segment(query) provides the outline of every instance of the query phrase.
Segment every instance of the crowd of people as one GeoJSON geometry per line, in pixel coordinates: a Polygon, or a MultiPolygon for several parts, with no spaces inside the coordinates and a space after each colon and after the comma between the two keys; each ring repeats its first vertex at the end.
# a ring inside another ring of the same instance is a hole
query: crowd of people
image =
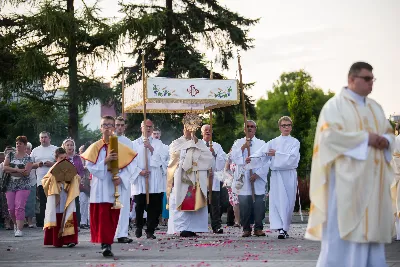
{"type": "MultiPolygon", "coordinates": [[[[242,237],[265,236],[264,226],[266,210],[265,202],[269,172],[269,227],[276,232],[276,239],[288,239],[297,190],[297,168],[300,158],[300,142],[290,135],[294,126],[291,118],[283,115],[277,123],[281,135],[267,142],[256,137],[257,123],[248,119],[244,125],[245,137],[235,141],[227,154],[218,142],[212,141],[212,126],[203,124],[197,114],[189,113],[183,119],[183,135],[168,145],[162,143],[160,129],[154,127],[153,120],[144,120],[140,126],[142,136],[132,141],[124,135],[127,126],[124,117],[101,117],[100,130],[103,137],[86,148],[82,146],[77,154],[74,140],[67,138],[59,148],[51,144],[50,133],[43,131],[39,136],[41,145],[33,149],[25,136],[18,136],[14,147],[7,147],[2,165],[2,215],[6,229],[14,231],[15,238],[23,236],[24,223],[33,228],[33,216],[36,220],[36,227],[44,227],[44,245],[74,247],[78,242],[79,229],[90,228],[92,243],[100,243],[103,256],[113,256],[111,246],[116,238],[118,243],[131,243],[129,229],[135,224],[134,236],[141,238],[145,229],[146,239],[155,239],[160,225],[168,225],[168,234],[190,237],[209,231],[208,218],[210,213],[212,234],[224,234],[221,218],[222,189],[229,195],[228,226],[242,227],[242,237]],[[74,172],[68,181],[60,179],[54,170],[58,164],[73,166],[74,172]],[[110,141],[117,136],[118,148],[110,141]],[[201,140],[195,133],[201,127],[201,140]]],[[[310,187],[311,205],[306,238],[322,241],[321,251],[317,266],[385,266],[384,244],[392,241],[395,219],[399,230],[400,203],[396,193],[400,191],[399,173],[400,139],[395,142],[393,131],[379,104],[367,97],[371,93],[374,80],[371,64],[358,62],[351,66],[348,76],[348,85],[326,103],[321,112],[316,131],[310,187]]]]}

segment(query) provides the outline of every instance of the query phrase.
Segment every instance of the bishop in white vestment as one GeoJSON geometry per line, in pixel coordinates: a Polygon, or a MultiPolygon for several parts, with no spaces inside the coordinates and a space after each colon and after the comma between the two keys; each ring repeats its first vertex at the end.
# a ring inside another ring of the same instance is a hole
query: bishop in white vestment
{"type": "Polygon", "coordinates": [[[138,155],[135,168],[136,169],[132,184],[132,194],[134,194],[136,218],[136,229],[135,234],[137,238],[141,237],[144,224],[143,216],[145,209],[147,212],[147,216],[146,225],[147,223],[146,234],[148,239],[155,239],[154,232],[159,222],[159,217],[161,214],[163,193],[166,187],[166,180],[164,175],[165,161],[167,156],[165,148],[161,141],[152,137],[153,124],[150,120],[146,120],[146,130],[143,122],[141,127],[143,135],[145,130],[147,131],[148,141],[145,141],[143,136],[133,141],[133,147],[134,151],[138,151],[138,155]],[[149,191],[149,206],[146,205],[146,175],[148,175],[149,191]],[[145,148],[147,151],[147,161],[148,171],[145,171],[146,167],[145,148]]]}
{"type": "Polygon", "coordinates": [[[265,197],[267,178],[269,167],[268,161],[260,165],[256,168],[252,168],[250,164],[246,166],[246,160],[251,153],[255,152],[265,144],[265,142],[255,137],[256,129],[256,124],[254,121],[248,120],[245,131],[248,131],[248,139],[246,142],[246,138],[242,138],[235,141],[231,151],[231,156],[232,162],[236,164],[238,170],[231,188],[236,188],[239,198],[240,216],[240,220],[243,227],[243,233],[242,237],[251,237],[251,224],[250,219],[252,212],[254,216],[254,236],[265,236],[263,229],[263,220],[265,217],[265,197]],[[254,184],[255,201],[253,203],[251,180],[254,184]],[[248,151],[250,148],[250,153],[248,151]]]}
{"type": "Polygon", "coordinates": [[[315,137],[310,186],[310,194],[311,204],[308,225],[306,232],[306,238],[321,241],[321,250],[317,265],[319,267],[331,267],[344,266],[348,267],[387,266],[385,260],[384,243],[390,243],[392,239],[393,213],[391,207],[390,189],[394,174],[390,164],[394,139],[393,130],[385,116],[384,111],[378,103],[367,97],[371,92],[374,79],[372,72],[372,68],[368,63],[358,62],[351,66],[348,79],[349,85],[328,101],[324,106],[320,114],[315,137]]]}
{"type": "Polygon", "coordinates": [[[167,194],[170,217],[168,223],[168,234],[174,234],[180,232],[181,237],[187,237],[196,236],[196,232],[208,232],[208,228],[207,191],[207,182],[208,172],[211,168],[213,163],[213,156],[209,149],[204,142],[198,140],[187,127],[189,126],[185,123],[184,135],[170,144],[170,160],[167,172],[167,194]],[[194,209],[184,211],[182,206],[186,198],[195,198],[195,205],[194,209]],[[193,187],[195,191],[188,192],[189,186],[193,187]],[[195,196],[189,194],[193,192],[195,196]]]}
{"type": "Polygon", "coordinates": [[[269,214],[270,228],[279,231],[278,239],[284,239],[289,237],[288,233],[292,217],[296,198],[297,184],[297,173],[296,169],[300,159],[300,155],[299,151],[300,147],[300,142],[296,139],[289,135],[292,129],[292,121],[290,117],[284,116],[278,122],[279,128],[282,134],[278,137],[271,140],[250,157],[255,158],[266,157],[270,162],[271,175],[270,179],[269,202],[269,214]]]}

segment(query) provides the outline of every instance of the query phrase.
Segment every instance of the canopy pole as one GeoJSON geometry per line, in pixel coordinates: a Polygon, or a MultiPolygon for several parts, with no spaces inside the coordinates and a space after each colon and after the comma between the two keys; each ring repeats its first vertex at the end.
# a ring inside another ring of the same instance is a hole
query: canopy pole
{"type": "MultiPolygon", "coordinates": [[[[249,137],[248,139],[247,119],[245,102],[244,93],[244,88],[242,78],[242,69],[240,59],[240,55],[238,52],[238,59],[239,79],[239,83],[241,95],[242,108],[243,112],[244,121],[244,125],[246,137],[246,142],[250,141],[249,137]]],[[[255,201],[255,193],[254,182],[251,182],[251,187],[253,204],[255,201]]],[[[248,156],[249,158],[251,154],[250,151],[250,146],[247,150],[248,152],[248,156]]],[[[250,170],[250,178],[252,175],[252,170],[250,170]]]]}

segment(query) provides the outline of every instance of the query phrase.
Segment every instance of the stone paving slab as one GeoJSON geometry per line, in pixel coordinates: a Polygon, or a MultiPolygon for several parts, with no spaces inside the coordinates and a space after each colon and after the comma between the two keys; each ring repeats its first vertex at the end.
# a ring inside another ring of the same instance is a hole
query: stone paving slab
{"type": "MultiPolygon", "coordinates": [[[[175,266],[186,267],[221,266],[235,267],[252,266],[264,266],[268,267],[283,266],[309,267],[316,265],[320,247],[319,243],[303,239],[306,224],[295,224],[289,233],[291,238],[284,240],[278,240],[276,233],[266,230],[267,237],[240,238],[241,230],[237,228],[225,227],[225,233],[221,235],[216,235],[209,233],[201,234],[196,238],[183,239],[177,236],[166,235],[164,226],[156,233],[157,239],[149,240],[143,237],[139,239],[135,238],[131,244],[113,244],[114,258],[106,259],[101,256],[99,245],[90,243],[90,237],[89,230],[82,230],[79,234],[79,244],[74,248],[56,248],[43,246],[43,231],[39,229],[26,229],[22,238],[15,238],[12,231],[0,230],[0,266],[31,266],[35,267],[54,266],[118,267],[123,266],[141,266],[164,267],[175,266]]],[[[395,242],[386,247],[388,266],[393,267],[400,267],[400,242],[395,242]]],[[[264,228],[268,229],[268,225],[264,228]]]]}

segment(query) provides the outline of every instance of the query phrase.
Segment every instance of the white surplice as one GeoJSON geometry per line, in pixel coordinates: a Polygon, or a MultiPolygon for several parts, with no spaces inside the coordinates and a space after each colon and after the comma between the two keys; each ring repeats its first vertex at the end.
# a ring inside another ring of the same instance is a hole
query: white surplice
{"type": "MultiPolygon", "coordinates": [[[[148,166],[148,170],[150,171],[149,182],[149,193],[160,193],[165,192],[166,186],[166,180],[164,174],[166,171],[166,164],[165,162],[168,156],[167,152],[163,144],[160,140],[149,137],[149,141],[154,150],[152,154],[147,148],[148,166]]],[[[138,174],[146,168],[145,153],[145,149],[142,136],[141,137],[133,141],[133,150],[138,153],[137,158],[135,164],[135,175],[132,180],[132,190],[131,195],[137,195],[146,193],[146,181],[145,177],[138,174]]]]}
{"type": "MultiPolygon", "coordinates": [[[[223,150],[221,145],[220,144],[213,141],[212,144],[213,149],[216,156],[214,157],[215,159],[213,163],[213,167],[212,168],[214,173],[218,171],[220,171],[224,169],[227,158],[227,156],[225,152],[223,150]]],[[[213,180],[212,191],[220,191],[220,181],[214,177],[213,180]]],[[[204,140],[202,141],[206,144],[207,142],[204,140]]]]}
{"type": "MultiPolygon", "coordinates": [[[[355,242],[341,238],[340,227],[345,223],[338,218],[339,208],[344,208],[338,206],[338,195],[343,194],[341,189],[337,191],[338,187],[337,182],[337,173],[338,169],[333,162],[328,175],[327,215],[327,219],[322,226],[321,250],[317,264],[317,267],[335,267],[339,266],[354,267],[382,267],[387,266],[385,262],[385,254],[384,243],[372,242],[355,242]]],[[[350,148],[342,154],[343,159],[356,160],[359,162],[365,161],[371,152],[368,143],[368,134],[361,132],[360,138],[365,138],[356,147],[350,148]]],[[[340,94],[326,104],[332,106],[332,103],[343,96],[348,99],[361,108],[366,107],[366,98],[358,95],[345,87],[340,94]]],[[[384,150],[384,160],[390,162],[392,153],[388,150],[384,150]]],[[[313,238],[310,223],[310,219],[306,235],[307,238],[313,238]]],[[[371,237],[377,229],[384,226],[371,226],[371,237]]],[[[368,235],[369,228],[367,223],[363,237],[368,235]]],[[[368,209],[363,219],[368,222],[372,218],[365,218],[368,214],[368,209]]],[[[389,135],[383,135],[390,143],[392,139],[389,135]]],[[[319,130],[317,126],[317,131],[323,131],[326,127],[321,125],[319,130]]],[[[353,238],[361,240],[354,231],[353,238]]],[[[310,207],[310,218],[311,218],[314,207],[310,207]]],[[[382,224],[387,224],[386,218],[382,218],[382,224]]],[[[373,110],[371,102],[369,102],[369,109],[373,110]]],[[[367,124],[366,118],[363,123],[367,124]]],[[[362,191],[357,194],[364,194],[362,191]]],[[[357,169],[357,165],[352,167],[357,169]]],[[[343,171],[338,174],[343,175],[343,171]]],[[[376,239],[380,236],[376,234],[376,239]]],[[[373,216],[379,216],[374,213],[373,216]]],[[[321,113],[323,115],[324,108],[321,113]]],[[[319,151],[314,148],[314,151],[319,151]]]]}
{"type": "Polygon", "coordinates": [[[284,231],[288,231],[290,226],[294,207],[296,199],[297,181],[297,173],[296,169],[300,159],[300,155],[299,151],[300,147],[300,143],[297,139],[290,136],[281,136],[278,137],[271,140],[250,157],[254,158],[265,157],[270,160],[270,167],[271,171],[269,197],[269,214],[270,228],[274,230],[284,229],[284,231]],[[275,155],[271,157],[266,155],[270,149],[276,150],[275,155]]]}
{"type": "MultiPolygon", "coordinates": [[[[131,183],[132,182],[128,182],[126,185],[126,191],[125,189],[120,192],[120,201],[123,207],[122,207],[120,211],[120,215],[117,228],[115,237],[118,238],[124,237],[128,237],[129,225],[130,202],[131,183]]],[[[130,139],[125,136],[121,135],[122,136],[117,136],[118,138],[118,142],[123,144],[136,152],[138,152],[137,151],[133,149],[132,141],[130,139]]],[[[129,181],[130,181],[134,178],[129,177],[129,181]]],[[[135,159],[134,162],[136,162],[135,159]]]]}
{"type": "MultiPolygon", "coordinates": [[[[264,159],[259,159],[264,163],[255,162],[246,166],[245,160],[248,156],[248,151],[246,148],[242,153],[241,146],[246,142],[246,138],[242,138],[235,141],[231,151],[231,157],[232,161],[236,166],[235,178],[232,184],[232,191],[237,194],[243,196],[248,195],[252,195],[251,185],[250,178],[250,173],[249,169],[251,169],[253,173],[257,174],[260,178],[256,179],[254,183],[255,195],[265,195],[266,189],[267,177],[269,169],[269,162],[264,159]],[[243,186],[241,189],[237,190],[236,187],[237,180],[240,173],[240,168],[246,168],[244,173],[243,186]],[[254,168],[251,166],[256,166],[254,168]]],[[[267,144],[263,141],[253,136],[251,143],[250,154],[255,152],[264,145],[267,144]]]]}

